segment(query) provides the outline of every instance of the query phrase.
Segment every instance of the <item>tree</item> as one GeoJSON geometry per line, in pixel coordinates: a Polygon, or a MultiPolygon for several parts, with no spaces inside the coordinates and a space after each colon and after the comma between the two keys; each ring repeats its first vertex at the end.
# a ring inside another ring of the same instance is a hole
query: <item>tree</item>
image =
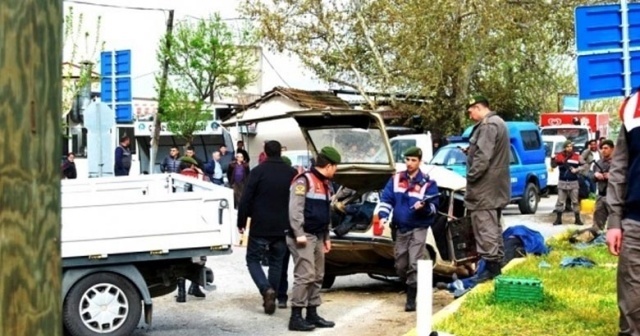
{"type": "MultiPolygon", "coordinates": [[[[257,59],[255,49],[256,37],[247,26],[236,31],[227,25],[219,15],[215,14],[207,19],[195,21],[183,21],[177,24],[173,33],[164,37],[160,42],[157,56],[160,63],[168,59],[169,71],[169,80],[167,84],[167,94],[161,98],[160,106],[163,113],[157,117],[168,123],[169,129],[190,142],[194,131],[202,127],[205,121],[211,119],[211,113],[203,112],[204,102],[213,104],[216,97],[241,91],[254,82],[257,77],[254,70],[257,59]]],[[[157,85],[158,92],[162,85],[157,85]]],[[[156,82],[162,83],[159,77],[156,82]]]]}
{"type": "Polygon", "coordinates": [[[62,335],[61,259],[60,250],[61,217],[60,168],[60,126],[62,58],[62,1],[36,0],[2,0],[0,4],[0,42],[2,74],[0,80],[0,129],[2,147],[0,154],[0,189],[3,195],[0,199],[0,258],[2,265],[0,272],[0,335],[46,335],[57,336],[62,335]]]}
{"type": "Polygon", "coordinates": [[[62,117],[64,120],[69,113],[73,105],[74,100],[82,88],[95,79],[92,74],[94,66],[78,71],[75,67],[82,62],[95,60],[97,52],[104,49],[104,43],[100,38],[101,16],[97,18],[94,35],[84,28],[84,15],[80,12],[77,16],[73,7],[68,7],[67,12],[64,16],[63,37],[63,52],[65,59],[62,69],[63,73],[62,92],[62,117]],[[80,54],[81,43],[84,51],[80,54]]]}
{"type": "Polygon", "coordinates": [[[392,96],[391,102],[394,107],[422,115],[427,127],[432,128],[436,126],[445,133],[460,131],[467,122],[465,104],[470,94],[481,91],[489,96],[495,107],[509,119],[531,119],[550,102],[557,92],[566,92],[568,75],[557,68],[558,57],[569,57],[573,44],[573,7],[582,2],[599,2],[574,0],[552,1],[529,1],[525,0],[497,1],[455,0],[428,1],[360,0],[347,1],[337,0],[244,0],[242,11],[257,22],[263,40],[271,49],[296,55],[320,79],[333,85],[356,88],[373,109],[376,103],[367,97],[366,91],[400,92],[420,98],[421,104],[408,106],[392,96]]]}
{"type": "Polygon", "coordinates": [[[211,116],[210,111],[205,110],[204,102],[201,100],[193,99],[187,90],[170,87],[167,87],[164,97],[160,103],[161,107],[164,112],[163,117],[167,122],[167,128],[186,141],[188,146],[192,144],[193,140],[193,134],[206,126],[206,121],[210,120],[211,116]]]}

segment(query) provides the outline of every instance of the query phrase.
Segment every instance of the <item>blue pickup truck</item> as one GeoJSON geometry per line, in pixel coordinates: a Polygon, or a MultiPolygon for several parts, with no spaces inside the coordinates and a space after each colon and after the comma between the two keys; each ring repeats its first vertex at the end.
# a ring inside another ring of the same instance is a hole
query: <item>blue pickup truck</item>
{"type": "MultiPolygon", "coordinates": [[[[537,211],[540,195],[546,192],[548,175],[545,163],[545,147],[538,126],[531,122],[506,122],[510,135],[511,153],[510,173],[512,189],[512,195],[511,204],[518,204],[520,212],[524,214],[533,214],[537,211]]],[[[466,163],[467,157],[459,148],[465,148],[469,145],[468,141],[473,127],[468,127],[458,141],[451,142],[437,151],[429,164],[443,166],[466,177],[467,168],[466,163]]]]}

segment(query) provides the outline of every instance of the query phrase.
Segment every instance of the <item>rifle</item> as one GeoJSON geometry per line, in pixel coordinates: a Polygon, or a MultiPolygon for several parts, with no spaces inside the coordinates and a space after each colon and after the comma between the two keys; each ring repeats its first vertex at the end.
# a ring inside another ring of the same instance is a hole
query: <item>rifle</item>
{"type": "MultiPolygon", "coordinates": [[[[433,195],[428,195],[423,198],[420,202],[421,203],[424,205],[424,204],[432,199],[433,199],[440,196],[441,194],[442,193],[438,193],[433,195]]],[[[414,206],[411,206],[410,210],[415,210],[414,206]]]]}

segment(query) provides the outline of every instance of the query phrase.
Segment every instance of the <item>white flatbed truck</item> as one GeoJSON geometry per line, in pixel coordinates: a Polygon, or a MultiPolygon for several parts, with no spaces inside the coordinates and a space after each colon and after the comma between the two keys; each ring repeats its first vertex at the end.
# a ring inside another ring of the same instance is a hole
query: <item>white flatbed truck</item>
{"type": "Polygon", "coordinates": [[[233,190],[177,174],[127,176],[62,181],[62,231],[61,235],[63,318],[65,333],[73,335],[130,335],[138,325],[143,311],[145,324],[150,325],[152,320],[152,298],[172,293],[176,289],[178,278],[186,278],[205,287],[213,282],[213,272],[202,263],[201,257],[228,254],[232,252],[232,224],[233,190]]]}

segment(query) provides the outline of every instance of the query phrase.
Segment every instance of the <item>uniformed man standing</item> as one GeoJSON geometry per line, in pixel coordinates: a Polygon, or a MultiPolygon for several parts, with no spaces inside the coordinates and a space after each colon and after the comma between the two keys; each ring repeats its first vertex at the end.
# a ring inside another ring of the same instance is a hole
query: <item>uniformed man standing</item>
{"type": "Polygon", "coordinates": [[[290,193],[289,213],[290,221],[290,233],[286,240],[294,262],[294,282],[291,297],[292,312],[288,328],[294,331],[310,331],[316,328],[330,328],[335,326],[334,322],[328,321],[318,315],[317,308],[321,304],[320,291],[324,275],[324,254],[330,252],[331,244],[329,235],[330,221],[330,200],[332,192],[329,181],[334,175],[342,157],[334,147],[323,147],[317,157],[314,165],[310,170],[299,175],[293,181],[290,193]],[[302,316],[302,308],[307,308],[306,320],[302,316]]]}
{"type": "Polygon", "coordinates": [[[504,245],[502,236],[501,211],[510,202],[511,194],[510,167],[510,148],[508,128],[502,118],[489,109],[489,102],[487,98],[481,95],[475,95],[468,101],[467,108],[471,119],[477,122],[472,131],[467,151],[467,184],[465,194],[465,205],[469,211],[476,241],[477,252],[484,261],[486,266],[476,279],[478,283],[488,281],[501,274],[501,262],[504,256],[504,245]]]}
{"type": "Polygon", "coordinates": [[[573,150],[573,143],[567,139],[564,144],[564,151],[556,154],[551,160],[551,167],[555,168],[559,166],[558,195],[555,209],[556,215],[556,219],[553,225],[562,225],[562,214],[565,208],[565,202],[570,199],[574,213],[576,225],[583,225],[580,216],[579,189],[579,175],[583,169],[588,168],[581,156],[573,150]]]}
{"type": "Polygon", "coordinates": [[[592,169],[594,174],[594,178],[597,183],[597,195],[594,216],[594,227],[600,230],[604,230],[606,221],[609,214],[609,211],[606,199],[607,188],[609,176],[609,171],[614,148],[614,144],[612,140],[605,140],[600,143],[601,159],[594,164],[592,169]]]}
{"type": "Polygon", "coordinates": [[[638,91],[623,103],[620,112],[623,125],[620,130],[610,167],[607,197],[610,213],[608,220],[607,244],[611,253],[619,257],[617,273],[617,292],[620,315],[619,322],[620,336],[635,336],[640,335],[640,104],[638,91]]]}
{"type": "Polygon", "coordinates": [[[397,236],[394,247],[395,261],[396,270],[399,276],[407,285],[407,295],[405,308],[407,312],[416,310],[417,279],[417,262],[425,257],[426,249],[427,230],[435,222],[439,201],[437,183],[419,169],[422,158],[422,150],[417,147],[412,147],[405,150],[404,157],[407,169],[396,174],[386,185],[381,196],[379,216],[381,224],[385,226],[392,211],[392,222],[397,231],[397,236]]]}

